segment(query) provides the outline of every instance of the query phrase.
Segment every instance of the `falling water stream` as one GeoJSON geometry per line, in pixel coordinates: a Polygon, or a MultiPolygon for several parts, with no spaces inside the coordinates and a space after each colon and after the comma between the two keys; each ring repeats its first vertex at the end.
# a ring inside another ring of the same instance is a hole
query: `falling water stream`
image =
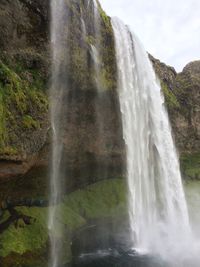
{"type": "Polygon", "coordinates": [[[48,220],[48,227],[50,236],[51,246],[50,258],[49,263],[49,267],[55,267],[59,266],[62,248],[62,244],[58,234],[60,229],[57,221],[57,217],[59,212],[57,204],[60,202],[62,194],[61,173],[61,165],[63,145],[62,138],[63,124],[62,126],[63,104],[64,94],[66,86],[66,79],[62,77],[63,68],[67,63],[66,43],[63,41],[63,37],[66,33],[66,28],[65,26],[67,22],[65,20],[66,16],[65,11],[65,0],[61,0],[57,1],[51,0],[51,36],[52,58],[52,69],[51,88],[50,92],[51,98],[51,113],[50,113],[52,129],[52,160],[50,178],[50,205],[48,220]],[[65,54],[65,57],[62,55],[65,54]]]}
{"type": "MultiPolygon", "coordinates": [[[[49,200],[50,204],[48,219],[48,225],[51,247],[49,261],[49,267],[59,267],[61,266],[66,253],[63,248],[63,244],[66,239],[64,230],[59,222],[62,215],[60,204],[66,191],[64,182],[67,175],[65,166],[63,166],[63,158],[65,157],[64,146],[64,137],[66,133],[66,126],[68,110],[68,93],[71,89],[68,85],[68,78],[67,67],[70,63],[70,55],[68,40],[69,22],[68,11],[67,9],[69,2],[62,0],[51,0],[51,38],[52,70],[50,96],[50,114],[52,129],[52,155],[51,159],[49,200]]],[[[100,78],[100,69],[101,65],[100,52],[100,44],[99,37],[100,33],[99,10],[99,6],[96,0],[88,0],[84,3],[89,12],[93,12],[92,16],[94,32],[94,37],[95,43],[90,46],[90,52],[94,67],[94,85],[99,93],[102,89],[100,78]]],[[[99,111],[99,104],[102,100],[98,94],[95,104],[95,110],[97,129],[97,135],[101,136],[102,123],[101,115],[99,111]]],[[[80,20],[81,38],[83,42],[86,42],[86,38],[89,34],[87,30],[82,11],[80,8],[80,20]]],[[[85,50],[85,56],[87,51],[85,50]]]]}
{"type": "Polygon", "coordinates": [[[126,145],[127,159],[127,172],[129,195],[129,207],[130,225],[132,233],[132,240],[133,248],[140,253],[156,254],[168,261],[169,259],[173,262],[173,266],[200,266],[192,262],[187,265],[187,257],[194,258],[195,253],[195,249],[189,222],[189,217],[181,177],[178,158],[172,136],[171,129],[167,113],[165,107],[160,84],[157,79],[151,63],[146,52],[135,35],[118,19],[113,19],[112,22],[115,36],[117,60],[118,72],[118,86],[123,124],[123,134],[126,145]]]}
{"type": "Polygon", "coordinates": [[[101,58],[100,53],[101,49],[100,44],[100,16],[99,11],[98,4],[96,0],[95,0],[91,3],[93,3],[93,7],[94,25],[94,29],[95,43],[90,45],[91,47],[91,53],[94,64],[94,68],[95,74],[94,72],[95,81],[98,92],[99,92],[102,90],[101,79],[100,81],[101,69],[101,58]]]}
{"type": "MultiPolygon", "coordinates": [[[[194,241],[190,227],[188,212],[182,183],[178,158],[172,136],[171,129],[162,94],[160,84],[157,79],[147,54],[135,35],[121,22],[117,19],[111,19],[115,37],[116,53],[116,59],[118,71],[118,87],[123,125],[123,134],[126,145],[127,163],[128,196],[132,249],[142,255],[153,255],[161,258],[165,261],[170,262],[169,266],[186,267],[199,267],[199,248],[194,241]]],[[[63,183],[61,185],[61,165],[63,145],[62,141],[63,129],[62,125],[64,93],[67,87],[63,66],[67,66],[67,38],[63,39],[67,35],[65,0],[55,1],[51,0],[51,13],[52,17],[51,28],[52,60],[51,105],[51,122],[53,134],[52,159],[50,190],[50,202],[51,206],[48,218],[48,225],[51,242],[51,253],[48,267],[59,267],[62,249],[62,242],[58,239],[62,234],[56,219],[58,211],[57,205],[61,200],[63,183]]],[[[94,66],[94,74],[97,91],[99,92],[97,102],[101,104],[101,92],[102,86],[100,76],[101,69],[100,44],[98,41],[90,46],[90,51],[94,66]]],[[[98,4],[95,0],[93,3],[95,40],[99,40],[100,30],[98,4]]],[[[103,122],[96,106],[98,126],[97,134],[102,136],[103,122]]],[[[83,17],[80,18],[83,38],[88,34],[83,17]]],[[[88,0],[88,6],[92,3],[88,0]]]]}

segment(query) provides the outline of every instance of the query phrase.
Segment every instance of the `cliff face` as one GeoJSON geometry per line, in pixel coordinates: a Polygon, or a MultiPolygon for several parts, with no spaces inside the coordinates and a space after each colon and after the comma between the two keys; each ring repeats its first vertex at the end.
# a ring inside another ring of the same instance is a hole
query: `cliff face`
{"type": "Polygon", "coordinates": [[[116,67],[114,45],[114,38],[110,20],[99,6],[99,14],[98,29],[96,29],[94,6],[93,1],[80,1],[80,5],[73,1],[66,1],[66,19],[68,23],[68,33],[64,33],[67,48],[64,46],[64,54],[68,55],[68,60],[62,59],[63,77],[61,83],[64,89],[63,98],[60,103],[62,107],[61,114],[62,135],[64,136],[64,148],[62,158],[63,173],[67,173],[66,182],[69,191],[79,188],[83,185],[89,184],[107,178],[119,177],[123,176],[123,143],[120,110],[116,86],[116,67]],[[95,63],[96,57],[94,53],[95,46],[99,48],[98,65],[100,76],[96,78],[95,67],[95,63]]]}
{"type": "MultiPolygon", "coordinates": [[[[101,39],[96,40],[92,4],[87,10],[87,1],[81,1],[80,6],[67,0],[68,19],[71,29],[68,43],[70,51],[70,64],[63,69],[68,74],[69,94],[66,98],[71,99],[68,104],[69,113],[65,115],[69,125],[65,133],[65,163],[69,176],[69,191],[81,184],[87,184],[89,180],[93,181],[108,176],[123,176],[123,167],[116,167],[124,165],[123,158],[124,151],[118,100],[116,89],[116,69],[113,34],[109,19],[100,7],[101,19],[100,23],[101,39]],[[96,42],[100,43],[102,59],[102,75],[101,80],[103,89],[99,97],[96,86],[94,72],[94,63],[91,53],[91,46],[96,42]],[[99,127],[97,118],[98,114],[102,117],[98,119],[104,123],[103,134],[99,135],[99,127]],[[82,19],[85,23],[86,36],[82,35],[82,19]],[[101,172],[96,171],[98,166],[101,172]]],[[[49,121],[48,110],[47,83],[50,71],[49,64],[50,60],[49,39],[49,1],[38,1],[18,0],[14,2],[10,1],[1,1],[0,6],[1,17],[0,22],[0,97],[1,104],[0,115],[1,120],[0,127],[0,155],[1,163],[0,178],[4,180],[26,173],[34,165],[43,163],[47,166],[49,148],[43,149],[48,139],[49,121]],[[42,148],[44,153],[40,155],[42,148]]],[[[199,131],[199,61],[193,62],[187,65],[182,72],[177,74],[175,70],[150,56],[161,82],[174,132],[177,147],[181,155],[198,153],[200,145],[199,131]]]]}
{"type": "Polygon", "coordinates": [[[180,116],[176,119],[175,123],[177,128],[176,128],[180,138],[176,138],[181,151],[188,152],[192,153],[200,151],[200,61],[196,61],[190,63],[184,68],[182,72],[177,75],[176,79],[176,83],[174,89],[175,94],[180,104],[179,112],[180,116]]]}
{"type": "Polygon", "coordinates": [[[1,47],[1,50],[6,50],[10,52],[14,52],[16,55],[16,50],[21,49],[19,50],[31,48],[36,51],[40,52],[39,51],[48,45],[47,41],[48,37],[49,8],[48,4],[48,0],[41,1],[39,0],[17,0],[14,2],[10,0],[2,0],[0,4],[1,19],[0,24],[1,39],[0,43],[1,47]]]}
{"type": "Polygon", "coordinates": [[[176,145],[180,154],[181,160],[181,166],[183,173],[186,177],[195,178],[200,178],[200,163],[199,159],[200,155],[200,61],[195,61],[190,63],[185,67],[181,73],[177,73],[173,68],[166,65],[157,60],[150,56],[157,74],[160,79],[164,94],[173,130],[176,145]]]}
{"type": "MultiPolygon", "coordinates": [[[[0,244],[0,260],[3,266],[15,266],[16,261],[23,266],[38,266],[46,264],[47,255],[48,235],[46,225],[48,185],[48,173],[51,133],[48,108],[49,102],[48,93],[50,72],[49,11],[49,0],[1,0],[0,5],[0,186],[0,244]],[[7,226],[1,234],[1,228],[2,224],[7,226]]],[[[96,36],[95,31],[93,5],[91,1],[82,0],[78,1],[66,0],[66,18],[70,29],[69,34],[64,37],[68,43],[69,54],[68,63],[63,62],[63,76],[67,81],[66,93],[61,103],[65,116],[61,117],[64,124],[63,141],[64,145],[63,156],[63,172],[67,174],[67,189],[69,195],[62,207],[68,215],[61,221],[66,228],[67,236],[66,247],[68,262],[71,258],[71,250],[70,245],[73,234],[79,227],[84,226],[91,220],[111,215],[115,217],[123,212],[125,201],[124,193],[125,189],[123,182],[120,178],[124,176],[124,144],[122,134],[121,118],[116,87],[116,67],[113,32],[109,18],[99,6],[100,20],[100,35],[96,36]],[[94,71],[94,60],[91,49],[97,42],[101,52],[100,76],[101,90],[98,90],[94,71]],[[83,36],[83,20],[85,31],[83,36]],[[101,181],[108,177],[109,181],[101,181]]],[[[200,61],[192,62],[185,67],[182,73],[178,73],[172,68],[150,56],[161,82],[174,133],[176,144],[181,155],[183,172],[186,176],[199,178],[200,173],[199,164],[200,134],[200,61]]]]}
{"type": "Polygon", "coordinates": [[[1,162],[0,179],[4,179],[26,173],[35,162],[38,152],[45,144],[49,125],[48,118],[48,102],[46,92],[47,87],[46,84],[48,73],[49,50],[48,47],[48,26],[47,1],[6,1],[2,0],[0,4],[0,78],[0,156],[1,162]]]}
{"type": "MultiPolygon", "coordinates": [[[[48,80],[50,71],[49,22],[49,1],[40,1],[19,0],[0,2],[0,8],[1,15],[0,22],[0,86],[0,99],[1,103],[0,114],[2,124],[0,126],[0,180],[1,184],[0,197],[0,259],[2,266],[15,266],[16,261],[23,266],[38,266],[47,264],[47,254],[49,242],[46,222],[48,201],[49,161],[51,133],[48,106],[48,80]]],[[[124,144],[122,136],[121,118],[116,87],[116,67],[114,45],[114,39],[110,20],[99,5],[100,21],[99,36],[95,32],[93,2],[84,0],[80,1],[70,1],[65,1],[66,21],[70,30],[62,37],[67,43],[66,52],[68,56],[67,64],[63,58],[61,77],[66,90],[60,104],[62,108],[63,142],[64,146],[62,158],[62,163],[65,183],[69,198],[63,203],[62,207],[66,212],[65,218],[60,218],[66,231],[66,262],[70,261],[71,257],[70,243],[74,232],[82,226],[86,226],[91,220],[110,216],[115,217],[124,210],[125,197],[123,180],[119,178],[124,177],[124,144]],[[95,44],[99,45],[101,52],[100,64],[101,74],[100,78],[101,89],[98,88],[94,69],[94,58],[92,54],[92,48],[95,44]],[[85,33],[83,36],[83,20],[85,33]]]]}
{"type": "MultiPolygon", "coordinates": [[[[78,4],[74,1],[66,1],[66,20],[69,24],[69,33],[64,37],[67,43],[68,65],[63,61],[63,77],[66,76],[66,93],[61,104],[65,117],[62,122],[67,125],[65,129],[64,153],[63,157],[69,179],[68,184],[68,190],[72,190],[84,184],[110,176],[110,178],[123,175],[123,152],[123,143],[118,99],[116,89],[116,70],[114,46],[114,40],[110,21],[99,5],[100,19],[100,29],[99,36],[95,36],[93,4],[92,0],[88,6],[88,1],[82,1],[78,4]],[[94,60],[91,53],[92,46],[97,42],[101,48],[101,93],[97,88],[94,71],[94,60]],[[86,33],[83,35],[82,23],[84,20],[86,33]],[[103,133],[100,135],[100,127],[103,127],[103,133]],[[103,126],[99,124],[103,121],[103,126]]],[[[1,38],[0,36],[1,62],[2,99],[3,107],[1,111],[2,123],[0,134],[0,158],[4,161],[0,173],[0,177],[11,177],[26,173],[31,166],[40,163],[41,159],[38,160],[38,154],[44,146],[47,140],[47,133],[49,128],[47,92],[48,87],[47,80],[50,70],[49,64],[50,60],[49,34],[49,1],[37,1],[19,0],[14,3],[10,1],[1,2],[0,6],[2,15],[0,22],[1,38]],[[9,93],[5,93],[8,86],[9,93]],[[17,122],[16,126],[13,122],[17,122]]]]}

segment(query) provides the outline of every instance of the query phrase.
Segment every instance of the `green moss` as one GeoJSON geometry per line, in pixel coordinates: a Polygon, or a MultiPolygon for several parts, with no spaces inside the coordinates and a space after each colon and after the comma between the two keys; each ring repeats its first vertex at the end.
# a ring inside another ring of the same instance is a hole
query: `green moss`
{"type": "Polygon", "coordinates": [[[20,153],[21,149],[23,150],[23,146],[21,138],[22,131],[27,130],[37,130],[40,126],[40,121],[42,120],[43,114],[47,113],[48,105],[47,96],[43,93],[41,88],[37,88],[35,87],[25,79],[23,79],[12,69],[7,66],[0,60],[0,153],[10,155],[16,154],[16,152],[20,153]]]}
{"type": "Polygon", "coordinates": [[[35,120],[29,115],[25,115],[23,118],[22,123],[25,128],[32,129],[36,129],[40,127],[40,126],[39,122],[35,120]]]}
{"type": "Polygon", "coordinates": [[[17,155],[18,151],[17,150],[13,145],[13,147],[9,146],[4,146],[0,148],[0,154],[8,155],[12,156],[17,155]]]}
{"type": "Polygon", "coordinates": [[[3,98],[3,94],[1,88],[0,89],[0,148],[1,150],[4,146],[5,138],[6,138],[5,133],[5,118],[4,111],[3,98]]]}
{"type": "MultiPolygon", "coordinates": [[[[68,257],[67,261],[69,261],[71,256],[70,245],[70,239],[73,232],[74,231],[87,223],[87,220],[109,217],[115,217],[120,216],[125,213],[126,198],[125,195],[125,184],[123,180],[119,179],[114,179],[96,183],[81,190],[76,191],[65,197],[64,202],[57,207],[56,214],[56,220],[60,230],[54,233],[58,238],[62,238],[61,233],[65,232],[65,239],[63,244],[68,252],[68,257]]],[[[31,225],[25,225],[19,222],[18,227],[11,225],[0,237],[0,256],[5,257],[12,253],[16,253],[21,255],[29,251],[35,251],[41,249],[41,250],[46,246],[48,239],[47,221],[48,209],[46,208],[36,208],[20,207],[16,209],[21,213],[33,218],[31,225]]]]}
{"type": "Polygon", "coordinates": [[[166,103],[169,108],[179,108],[180,106],[178,101],[176,97],[173,93],[168,87],[166,83],[162,82],[161,81],[161,86],[163,91],[166,103]]]}
{"type": "Polygon", "coordinates": [[[181,167],[184,174],[185,175],[190,178],[195,179],[200,179],[200,153],[197,153],[193,154],[186,154],[182,155],[180,161],[181,159],[181,167]]]}
{"type": "Polygon", "coordinates": [[[13,225],[10,226],[8,230],[3,233],[0,237],[0,243],[3,245],[0,249],[0,256],[5,257],[12,252],[17,253],[21,255],[28,251],[35,250],[42,248],[47,240],[48,236],[46,224],[47,210],[42,208],[38,209],[39,208],[26,208],[22,207],[17,209],[22,213],[32,217],[36,221],[31,225],[27,225],[22,227],[18,227],[13,225]]]}
{"type": "Polygon", "coordinates": [[[115,50],[114,35],[110,19],[105,13],[105,12],[101,10],[101,17],[103,22],[101,26],[101,38],[100,43],[102,59],[102,67],[101,72],[102,82],[104,89],[111,90],[115,90],[117,86],[117,72],[116,57],[115,50]]]}
{"type": "Polygon", "coordinates": [[[88,45],[94,45],[95,44],[95,40],[93,36],[89,35],[85,37],[87,38],[85,40],[88,45]]]}
{"type": "Polygon", "coordinates": [[[106,26],[110,28],[111,27],[110,20],[110,19],[106,14],[102,8],[101,7],[99,8],[100,14],[100,15],[105,25],[106,26]]]}
{"type": "Polygon", "coordinates": [[[3,214],[0,219],[0,223],[1,223],[8,219],[9,217],[9,212],[5,210],[3,214]]]}
{"type": "Polygon", "coordinates": [[[38,88],[44,91],[45,91],[46,87],[47,74],[45,70],[46,70],[47,59],[45,54],[43,50],[41,53],[36,52],[34,49],[30,48],[20,50],[16,51],[15,52],[14,54],[3,51],[1,55],[2,62],[20,77],[20,78],[28,83],[30,87],[33,87],[38,88]]]}
{"type": "Polygon", "coordinates": [[[66,203],[72,210],[81,215],[85,218],[90,219],[94,219],[100,217],[109,217],[116,214],[121,212],[120,205],[125,203],[125,185],[123,180],[118,179],[114,180],[110,180],[97,183],[93,185],[89,186],[84,190],[80,190],[73,193],[68,197],[66,199],[66,203]]]}
{"type": "MultiPolygon", "coordinates": [[[[88,6],[91,10],[86,9],[84,1],[80,1],[80,8],[79,10],[73,2],[67,1],[68,10],[70,10],[69,31],[70,32],[66,33],[68,45],[66,49],[66,54],[69,53],[69,58],[70,64],[67,64],[69,69],[67,70],[69,82],[72,88],[78,88],[82,90],[96,90],[96,76],[94,64],[94,61],[91,54],[91,45],[98,47],[100,57],[98,69],[99,69],[98,82],[100,83],[102,91],[116,89],[116,79],[117,75],[115,51],[114,38],[112,27],[110,19],[103,10],[99,2],[98,3],[98,8],[100,16],[99,25],[99,30],[95,29],[95,22],[94,13],[92,9],[93,5],[89,4],[88,6]],[[79,17],[85,18],[84,19],[87,36],[83,36],[82,28],[79,17]]],[[[63,64],[66,64],[63,58],[63,64]]]]}

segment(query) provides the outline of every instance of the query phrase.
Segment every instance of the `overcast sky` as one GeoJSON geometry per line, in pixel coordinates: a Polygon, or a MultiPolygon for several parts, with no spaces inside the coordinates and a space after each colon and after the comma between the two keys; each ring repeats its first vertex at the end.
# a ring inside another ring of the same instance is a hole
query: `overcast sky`
{"type": "Polygon", "coordinates": [[[200,59],[200,0],[100,0],[102,6],[109,16],[116,16],[120,18],[131,27],[131,28],[138,36],[143,43],[147,51],[169,65],[174,66],[177,71],[181,71],[184,66],[189,62],[193,60],[200,59]]]}

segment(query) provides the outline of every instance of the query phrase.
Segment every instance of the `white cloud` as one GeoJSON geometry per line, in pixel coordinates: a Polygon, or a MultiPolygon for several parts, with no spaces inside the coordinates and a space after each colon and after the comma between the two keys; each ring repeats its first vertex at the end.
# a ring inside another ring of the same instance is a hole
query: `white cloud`
{"type": "Polygon", "coordinates": [[[175,67],[179,71],[190,61],[197,59],[200,59],[200,0],[194,0],[169,0],[165,1],[159,0],[100,0],[101,4],[109,16],[116,16],[122,19],[125,23],[129,25],[134,32],[138,35],[147,50],[153,55],[166,63],[175,67]]]}

